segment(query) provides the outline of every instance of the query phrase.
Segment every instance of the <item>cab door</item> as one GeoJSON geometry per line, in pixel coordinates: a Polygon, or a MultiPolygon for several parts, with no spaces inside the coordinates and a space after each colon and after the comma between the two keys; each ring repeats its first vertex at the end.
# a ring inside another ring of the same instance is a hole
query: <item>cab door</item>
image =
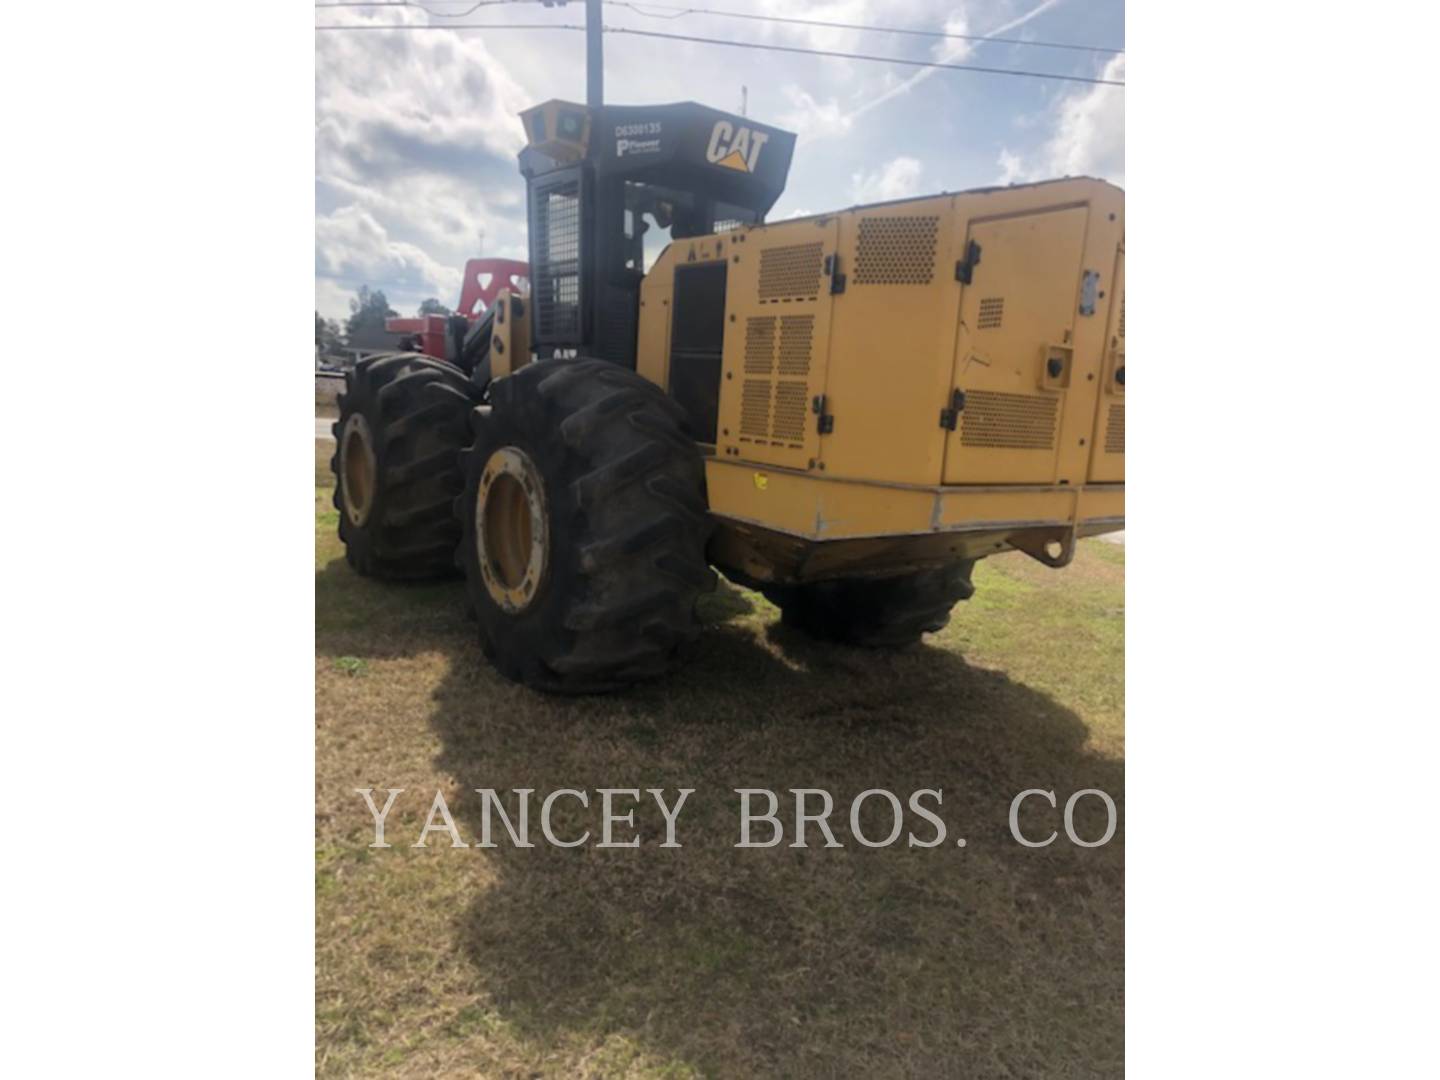
{"type": "Polygon", "coordinates": [[[1083,205],[967,222],[958,273],[962,287],[952,408],[948,413],[944,473],[945,484],[1042,484],[1056,481],[1059,431],[1074,364],[1075,316],[1080,303],[1088,209],[1083,205]]]}

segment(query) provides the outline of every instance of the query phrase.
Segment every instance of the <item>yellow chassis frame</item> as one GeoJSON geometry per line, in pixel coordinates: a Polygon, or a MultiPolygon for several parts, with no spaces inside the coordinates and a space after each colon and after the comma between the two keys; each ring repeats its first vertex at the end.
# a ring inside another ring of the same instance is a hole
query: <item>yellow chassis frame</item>
{"type": "Polygon", "coordinates": [[[1077,539],[1123,528],[1124,484],[1032,486],[914,486],[827,478],[811,473],[708,458],[706,464],[710,508],[721,524],[711,548],[712,561],[750,581],[786,583],[854,575],[891,575],[966,558],[977,558],[1011,549],[1022,550],[1052,567],[1069,563],[1077,539]]]}

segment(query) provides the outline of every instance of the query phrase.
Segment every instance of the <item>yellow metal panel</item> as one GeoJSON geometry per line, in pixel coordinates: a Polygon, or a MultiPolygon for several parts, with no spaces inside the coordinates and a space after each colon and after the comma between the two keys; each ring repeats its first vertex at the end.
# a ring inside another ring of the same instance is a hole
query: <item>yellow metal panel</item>
{"type": "Polygon", "coordinates": [[[954,275],[953,196],[944,196],[866,208],[840,215],[841,270],[846,276],[845,292],[836,298],[831,333],[832,344],[825,388],[827,410],[834,416],[834,431],[820,439],[820,457],[827,476],[934,485],[940,482],[946,440],[938,418],[949,397],[951,373],[948,359],[954,355],[959,288],[954,275]]]}
{"type": "Polygon", "coordinates": [[[824,478],[815,473],[797,472],[751,464],[738,464],[711,457],[706,464],[707,486],[712,513],[806,538],[830,539],[931,531],[935,500],[935,490],[882,487],[824,478]]]}
{"type": "Polygon", "coordinates": [[[712,514],[811,540],[830,540],[1068,524],[1087,521],[1124,522],[1123,488],[1118,487],[1024,486],[1020,485],[928,487],[874,484],[825,477],[815,473],[762,467],[711,457],[705,465],[712,514]]]}
{"type": "Polygon", "coordinates": [[[526,300],[507,289],[501,291],[496,297],[490,347],[491,378],[503,378],[531,362],[530,322],[528,316],[522,314],[526,300]]]}
{"type": "Polygon", "coordinates": [[[675,270],[676,266],[727,260],[734,249],[733,240],[735,233],[681,239],[671,243],[659,255],[642,283],[637,348],[637,370],[639,374],[669,391],[669,359],[675,270]]]}
{"type": "Polygon", "coordinates": [[[832,299],[825,261],[835,253],[838,229],[834,217],[740,230],[732,234],[726,293],[727,317],[719,405],[719,454],[766,464],[808,469],[819,455],[818,417],[812,411],[812,401],[824,392],[826,361],[829,353],[832,299]]]}
{"type": "MultiPolygon", "coordinates": [[[[945,483],[1046,483],[1054,481],[1063,402],[1073,359],[1076,303],[1081,286],[1087,206],[968,222],[962,252],[978,244],[979,258],[960,300],[961,324],[956,361],[956,383],[966,396],[956,429],[948,435],[944,474],[945,483]],[[1056,363],[1059,377],[1049,375],[1047,364],[1056,363]]],[[[982,211],[993,209],[979,199],[978,207],[982,211]]]]}
{"type": "Polygon", "coordinates": [[[670,320],[673,302],[673,265],[662,257],[642,284],[637,345],[637,372],[643,377],[667,390],[669,389],[668,369],[670,334],[670,320]]]}
{"type": "Polygon", "coordinates": [[[1115,259],[1113,300],[1107,330],[1105,359],[1101,378],[1102,390],[1095,420],[1095,429],[1089,468],[1089,479],[1093,482],[1124,482],[1125,414],[1123,370],[1125,362],[1125,312],[1124,251],[1122,246],[1115,259]]]}
{"type": "Polygon", "coordinates": [[[943,529],[1013,526],[1068,523],[1074,518],[1078,489],[1054,487],[1035,487],[1016,486],[987,488],[948,488],[943,491],[936,525],[943,529]]]}
{"type": "Polygon", "coordinates": [[[1073,485],[1083,483],[1087,475],[1102,394],[1108,327],[1121,289],[1115,275],[1115,258],[1123,236],[1118,190],[1097,184],[1090,198],[1082,276],[1082,285],[1072,342],[1074,347],[1072,362],[1067,369],[1056,476],[1060,483],[1073,485]]]}
{"type": "Polygon", "coordinates": [[[1089,486],[1081,490],[1078,514],[1080,522],[1107,522],[1124,524],[1124,487],[1117,484],[1113,486],[1089,486]]]}
{"type": "Polygon", "coordinates": [[[1123,520],[1123,387],[1112,378],[1124,358],[1123,193],[1096,180],[1070,180],[894,203],[676,242],[659,259],[643,285],[637,363],[641,374],[666,387],[674,268],[681,264],[724,257],[728,273],[718,446],[706,466],[712,510],[717,516],[810,540],[939,535],[1031,524],[1069,525],[1094,533],[1123,520]],[[956,386],[968,392],[965,414],[989,425],[948,433],[940,425],[940,411],[956,386]],[[969,286],[958,282],[954,268],[973,238],[983,250],[969,286]],[[832,295],[824,257],[838,253],[845,289],[832,295]],[[822,435],[810,403],[822,393],[834,432],[822,435]],[[929,218],[938,218],[932,247],[929,218]]]}

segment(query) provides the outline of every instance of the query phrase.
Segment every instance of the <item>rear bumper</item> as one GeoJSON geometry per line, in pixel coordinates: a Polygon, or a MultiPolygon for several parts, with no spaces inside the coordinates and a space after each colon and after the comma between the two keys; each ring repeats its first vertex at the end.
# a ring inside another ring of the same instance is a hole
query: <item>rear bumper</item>
{"type": "Polygon", "coordinates": [[[1122,484],[1031,486],[949,486],[927,487],[835,480],[817,474],[728,463],[711,458],[706,465],[710,507],[720,526],[711,550],[712,561],[754,582],[793,582],[854,575],[884,576],[1017,548],[1034,553],[1053,543],[1065,550],[1063,557],[1041,560],[1063,566],[1075,539],[1124,528],[1124,489],[1122,484]]]}

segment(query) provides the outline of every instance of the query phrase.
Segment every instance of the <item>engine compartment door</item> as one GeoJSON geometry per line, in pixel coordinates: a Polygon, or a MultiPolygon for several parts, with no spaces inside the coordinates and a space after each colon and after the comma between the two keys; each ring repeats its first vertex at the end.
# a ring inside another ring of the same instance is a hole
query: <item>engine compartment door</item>
{"type": "Polygon", "coordinates": [[[1074,371],[1075,317],[1087,286],[1082,268],[1089,208],[1071,206],[966,223],[958,274],[962,283],[960,322],[956,351],[952,428],[947,434],[944,467],[945,484],[1035,484],[1055,482],[1062,414],[1074,371]]]}
{"type": "Polygon", "coordinates": [[[1110,309],[1102,376],[1102,389],[1088,477],[1091,482],[1120,483],[1124,481],[1125,425],[1125,304],[1124,251],[1123,246],[1117,254],[1114,278],[1114,299],[1110,309]]]}
{"type": "Polygon", "coordinates": [[[718,455],[804,471],[818,459],[832,306],[830,267],[837,248],[838,226],[834,218],[800,224],[748,229],[733,234],[726,292],[726,316],[719,409],[718,455]]]}

